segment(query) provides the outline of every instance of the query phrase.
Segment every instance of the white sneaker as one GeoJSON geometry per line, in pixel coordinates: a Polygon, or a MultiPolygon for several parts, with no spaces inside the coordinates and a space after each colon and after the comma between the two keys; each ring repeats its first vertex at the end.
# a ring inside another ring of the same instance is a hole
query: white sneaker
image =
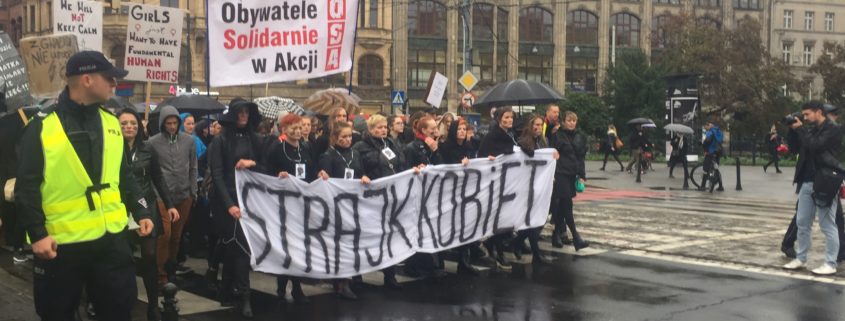
{"type": "Polygon", "coordinates": [[[805,263],[801,261],[798,259],[793,259],[793,260],[783,266],[784,269],[793,270],[795,270],[800,269],[805,267],[805,263]]]}
{"type": "Polygon", "coordinates": [[[817,268],[812,270],[813,275],[814,274],[821,275],[828,275],[835,274],[837,271],[836,267],[830,266],[830,265],[826,263],[817,268]]]}

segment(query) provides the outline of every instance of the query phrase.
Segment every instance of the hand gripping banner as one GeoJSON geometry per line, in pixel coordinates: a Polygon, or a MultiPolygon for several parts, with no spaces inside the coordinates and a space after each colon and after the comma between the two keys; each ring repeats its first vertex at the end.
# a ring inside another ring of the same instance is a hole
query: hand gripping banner
{"type": "Polygon", "coordinates": [[[291,177],[283,179],[247,171],[238,171],[236,175],[238,196],[243,214],[240,222],[247,239],[253,268],[262,272],[312,278],[344,278],[379,270],[397,264],[417,252],[434,253],[479,240],[500,233],[545,225],[550,203],[555,166],[551,149],[542,149],[531,158],[521,152],[500,157],[493,161],[486,159],[473,159],[468,166],[450,165],[428,166],[419,175],[410,170],[363,185],[359,180],[328,179],[307,183],[291,177]]]}

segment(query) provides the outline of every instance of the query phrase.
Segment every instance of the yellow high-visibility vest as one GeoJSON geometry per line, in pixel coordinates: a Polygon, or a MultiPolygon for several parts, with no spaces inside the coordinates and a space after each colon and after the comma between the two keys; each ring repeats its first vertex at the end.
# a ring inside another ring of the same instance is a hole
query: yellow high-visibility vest
{"type": "Polygon", "coordinates": [[[124,143],[118,120],[106,111],[100,110],[103,134],[103,155],[101,179],[96,185],[92,182],[69,139],[58,117],[53,113],[44,118],[40,137],[44,154],[44,180],[40,188],[42,199],[42,207],[46,218],[45,225],[48,234],[53,237],[58,244],[69,244],[95,240],[108,233],[119,233],[126,228],[128,221],[127,211],[121,199],[119,190],[120,178],[120,167],[122,162],[124,143]]]}

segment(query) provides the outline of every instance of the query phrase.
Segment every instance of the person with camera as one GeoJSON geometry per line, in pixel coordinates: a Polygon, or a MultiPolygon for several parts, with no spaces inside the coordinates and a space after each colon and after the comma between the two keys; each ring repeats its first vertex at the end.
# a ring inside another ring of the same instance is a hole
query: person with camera
{"type": "MultiPolygon", "coordinates": [[[[722,152],[723,133],[715,122],[711,120],[706,125],[706,131],[704,140],[702,143],[705,153],[704,163],[703,167],[704,173],[699,190],[706,190],[706,185],[711,175],[715,174],[714,170],[720,163],[722,152]]],[[[723,191],[722,181],[720,176],[716,176],[716,181],[711,184],[719,183],[718,191],[723,191]]]]}
{"type": "Polygon", "coordinates": [[[833,202],[833,198],[837,196],[841,179],[841,167],[836,157],[839,152],[842,134],[839,127],[829,120],[821,103],[813,101],[802,106],[801,117],[796,117],[790,126],[790,142],[796,143],[799,156],[793,183],[797,185],[798,199],[796,216],[798,243],[796,258],[782,267],[786,269],[795,270],[805,267],[811,243],[811,229],[814,217],[818,216],[821,229],[825,237],[825,262],[819,267],[813,270],[814,274],[827,275],[836,273],[836,262],[839,244],[834,216],[838,202],[833,202]]]}

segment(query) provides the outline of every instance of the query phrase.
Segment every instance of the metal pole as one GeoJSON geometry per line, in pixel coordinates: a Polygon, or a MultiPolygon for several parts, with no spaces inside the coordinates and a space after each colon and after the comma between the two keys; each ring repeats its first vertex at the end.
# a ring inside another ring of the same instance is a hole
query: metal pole
{"type": "Polygon", "coordinates": [[[637,169],[636,178],[636,183],[641,183],[642,162],[642,151],[641,149],[639,156],[640,157],[636,157],[636,164],[637,162],[636,171],[637,169]]]}
{"type": "Polygon", "coordinates": [[[740,158],[738,157],[736,157],[736,175],[737,179],[736,188],[737,191],[741,191],[742,190],[741,181],[741,173],[740,158]]]}
{"type": "MultiPolygon", "coordinates": [[[[163,306],[162,316],[162,321],[178,321],[179,317],[179,309],[176,305],[175,295],[179,290],[175,284],[171,283],[166,283],[162,288],[163,298],[162,302],[163,306]]],[[[158,304],[155,302],[151,302],[148,304],[158,304]]]]}
{"type": "Polygon", "coordinates": [[[687,155],[684,155],[683,162],[682,162],[684,173],[684,180],[683,189],[688,191],[689,187],[689,175],[688,166],[687,155]]]}
{"type": "Polygon", "coordinates": [[[612,32],[611,61],[611,65],[615,67],[616,57],[616,27],[614,24],[612,27],[612,32]]]}
{"type": "Polygon", "coordinates": [[[192,27],[190,9],[190,1],[188,1],[187,28],[187,34],[186,38],[187,46],[187,61],[188,59],[187,66],[187,75],[186,92],[190,93],[192,90],[192,60],[191,39],[191,35],[192,27]]]}

